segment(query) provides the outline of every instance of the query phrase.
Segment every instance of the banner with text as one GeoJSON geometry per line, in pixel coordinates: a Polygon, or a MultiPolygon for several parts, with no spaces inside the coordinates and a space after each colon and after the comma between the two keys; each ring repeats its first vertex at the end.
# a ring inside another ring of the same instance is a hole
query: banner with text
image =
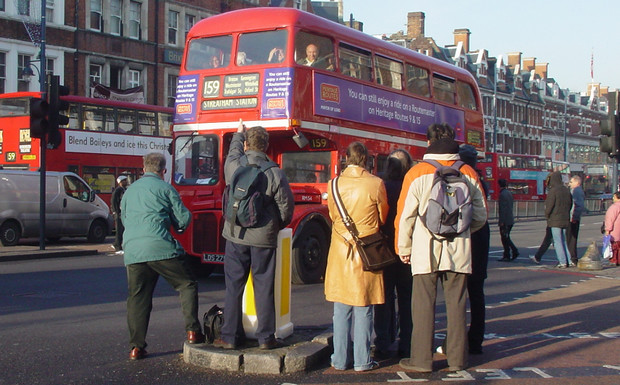
{"type": "Polygon", "coordinates": [[[98,154],[137,155],[141,156],[151,152],[162,152],[167,154],[168,145],[171,141],[171,138],[127,135],[122,135],[102,132],[86,131],[77,131],[65,130],[65,146],[66,152],[74,152],[98,154]]]}
{"type": "Polygon", "coordinates": [[[315,114],[338,118],[416,133],[425,135],[429,125],[436,123],[448,123],[456,130],[456,140],[464,141],[464,112],[454,108],[438,105],[394,92],[383,90],[370,86],[322,74],[314,73],[314,106],[315,114]]]}

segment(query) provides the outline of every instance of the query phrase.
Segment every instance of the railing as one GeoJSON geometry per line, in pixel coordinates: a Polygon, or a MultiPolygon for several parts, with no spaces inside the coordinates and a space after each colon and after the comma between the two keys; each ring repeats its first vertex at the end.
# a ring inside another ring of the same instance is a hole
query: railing
{"type": "MultiPolygon", "coordinates": [[[[538,218],[544,218],[545,214],[545,205],[543,200],[538,200],[534,201],[514,201],[514,213],[515,219],[538,218]]],[[[610,199],[585,199],[585,214],[604,214],[612,202],[610,199]]],[[[497,201],[488,201],[489,211],[489,220],[497,220],[498,214],[498,206],[497,201]]]]}

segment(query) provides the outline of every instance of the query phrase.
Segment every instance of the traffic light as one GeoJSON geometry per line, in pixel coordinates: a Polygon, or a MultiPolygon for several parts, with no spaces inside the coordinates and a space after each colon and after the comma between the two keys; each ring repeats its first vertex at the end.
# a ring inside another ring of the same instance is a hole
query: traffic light
{"type": "Polygon", "coordinates": [[[30,101],[30,136],[36,138],[44,138],[47,133],[49,129],[48,112],[49,114],[49,106],[47,101],[43,99],[39,98],[31,98],[30,101]]]}
{"type": "Polygon", "coordinates": [[[618,116],[612,116],[607,119],[600,121],[601,138],[600,139],[600,151],[603,153],[607,153],[611,158],[618,155],[618,116]]]}
{"type": "Polygon", "coordinates": [[[62,138],[59,129],[60,126],[66,126],[69,122],[69,117],[63,113],[65,111],[69,109],[69,105],[67,101],[61,100],[61,96],[65,96],[69,94],[69,88],[59,84],[59,76],[55,75],[50,77],[49,88],[49,130],[48,141],[50,148],[56,148],[60,145],[62,138]]]}

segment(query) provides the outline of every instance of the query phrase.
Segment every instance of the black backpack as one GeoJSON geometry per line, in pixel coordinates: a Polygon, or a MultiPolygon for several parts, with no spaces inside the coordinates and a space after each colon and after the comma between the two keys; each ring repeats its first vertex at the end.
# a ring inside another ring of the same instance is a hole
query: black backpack
{"type": "Polygon", "coordinates": [[[205,338],[207,343],[211,344],[217,339],[221,337],[221,329],[223,325],[224,321],[224,315],[223,313],[224,309],[219,307],[218,305],[214,305],[204,314],[203,319],[203,323],[205,338]]]}
{"type": "Polygon", "coordinates": [[[272,199],[265,194],[268,181],[264,171],[278,166],[275,162],[269,161],[260,166],[255,164],[248,164],[240,166],[234,173],[232,179],[224,190],[222,207],[224,216],[231,225],[231,232],[234,226],[238,225],[245,228],[257,227],[262,225],[261,219],[265,213],[265,207],[272,199]]]}

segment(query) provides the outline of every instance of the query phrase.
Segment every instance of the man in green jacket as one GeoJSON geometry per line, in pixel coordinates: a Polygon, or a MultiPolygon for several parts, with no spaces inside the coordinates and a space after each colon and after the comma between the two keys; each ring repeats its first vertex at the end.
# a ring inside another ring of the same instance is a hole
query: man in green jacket
{"type": "Polygon", "coordinates": [[[198,292],[197,283],[190,271],[183,262],[184,251],[169,231],[171,227],[180,233],[190,224],[191,214],[183,204],[177,191],[163,180],[166,169],[166,160],[162,153],[150,153],[144,156],[144,176],[130,186],[125,193],[121,202],[121,216],[125,228],[123,242],[124,260],[127,270],[128,288],[127,315],[130,338],[130,359],[135,360],[143,358],[146,354],[145,348],[147,344],[145,340],[152,306],[152,297],[159,275],[163,276],[166,280],[180,295],[188,343],[203,343],[204,339],[198,318],[198,292]]]}

